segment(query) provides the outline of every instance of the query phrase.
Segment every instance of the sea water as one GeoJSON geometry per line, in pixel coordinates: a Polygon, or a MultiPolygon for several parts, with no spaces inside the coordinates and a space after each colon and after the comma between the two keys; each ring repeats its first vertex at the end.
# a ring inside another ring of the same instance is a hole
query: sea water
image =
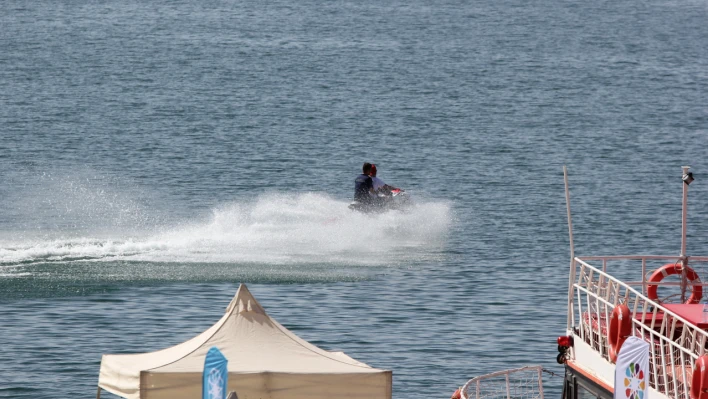
{"type": "MultiPolygon", "coordinates": [[[[231,1],[7,1],[0,18],[0,397],[89,397],[95,394],[101,354],[148,352],[183,342],[215,323],[243,281],[271,316],[303,338],[327,350],[342,351],[374,367],[393,370],[393,398],[446,397],[474,375],[535,363],[557,373],[555,339],[565,331],[569,252],[562,165],[569,167],[576,254],[678,254],[681,245],[681,165],[691,165],[696,179],[689,192],[688,253],[707,255],[708,215],[708,107],[708,7],[704,1],[372,1],[235,2],[231,1]],[[409,211],[366,216],[347,210],[355,179],[364,161],[376,163],[382,180],[407,190],[415,204],[409,211]]],[[[560,394],[560,379],[546,374],[548,397],[560,394]]]]}

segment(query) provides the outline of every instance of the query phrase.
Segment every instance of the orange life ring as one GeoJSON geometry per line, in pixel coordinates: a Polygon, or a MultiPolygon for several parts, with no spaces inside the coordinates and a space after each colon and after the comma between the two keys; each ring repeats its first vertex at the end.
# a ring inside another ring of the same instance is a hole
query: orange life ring
{"type": "Polygon", "coordinates": [[[708,355],[703,355],[697,359],[692,373],[690,391],[690,399],[708,399],[708,355]]]}
{"type": "MultiPolygon", "coordinates": [[[[694,270],[687,266],[685,269],[687,279],[693,284],[692,293],[685,303],[688,304],[695,304],[699,303],[702,297],[702,287],[700,279],[698,275],[694,270]]],[[[663,266],[653,272],[648,281],[651,283],[658,283],[665,277],[671,275],[680,275],[683,270],[683,266],[680,264],[671,263],[663,266]]],[[[647,297],[652,300],[658,302],[658,285],[649,283],[647,291],[647,297]]]]}
{"type": "Polygon", "coordinates": [[[608,340],[609,342],[609,357],[612,363],[616,362],[618,354],[624,341],[632,334],[632,325],[631,314],[628,306],[624,304],[620,304],[615,307],[612,313],[610,321],[608,340]]]}

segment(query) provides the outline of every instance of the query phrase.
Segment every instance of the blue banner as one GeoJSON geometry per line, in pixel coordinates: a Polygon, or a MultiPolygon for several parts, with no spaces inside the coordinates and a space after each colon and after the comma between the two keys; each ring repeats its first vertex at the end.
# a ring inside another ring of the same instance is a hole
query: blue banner
{"type": "Polygon", "coordinates": [[[220,351],[215,347],[211,347],[206,355],[203,376],[203,380],[202,399],[225,399],[227,394],[227,384],[228,374],[227,365],[228,361],[220,351]]]}

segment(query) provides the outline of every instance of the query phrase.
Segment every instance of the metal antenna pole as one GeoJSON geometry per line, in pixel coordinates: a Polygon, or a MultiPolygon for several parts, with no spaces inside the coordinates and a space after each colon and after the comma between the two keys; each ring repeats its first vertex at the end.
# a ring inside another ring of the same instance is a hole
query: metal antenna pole
{"type": "Polygon", "coordinates": [[[569,231],[570,250],[571,260],[571,265],[574,258],[574,250],[573,233],[571,213],[570,202],[569,187],[567,171],[567,168],[564,164],[563,168],[565,185],[565,191],[567,210],[568,225],[569,231]]]}
{"type": "Polygon", "coordinates": [[[682,303],[686,298],[687,281],[686,272],[688,265],[688,259],[686,256],[686,246],[687,224],[687,198],[689,181],[687,180],[688,172],[691,166],[682,166],[683,197],[682,202],[682,227],[681,248],[680,257],[682,265],[681,292],[682,303]]]}
{"type": "Polygon", "coordinates": [[[570,251],[570,265],[568,298],[567,317],[567,330],[570,331],[572,327],[571,322],[573,314],[573,294],[574,290],[572,288],[575,281],[575,277],[576,271],[574,258],[574,250],[573,233],[571,213],[570,202],[569,188],[567,170],[565,164],[563,168],[564,175],[567,212],[569,233],[570,251]]]}
{"type": "MultiPolygon", "coordinates": [[[[687,201],[688,189],[689,183],[688,185],[684,180],[683,185],[682,215],[682,227],[681,256],[685,267],[688,260],[685,259],[686,255],[686,246],[687,224],[687,201]]],[[[683,166],[682,168],[683,170],[682,177],[687,176],[690,166],[683,166]]]]}

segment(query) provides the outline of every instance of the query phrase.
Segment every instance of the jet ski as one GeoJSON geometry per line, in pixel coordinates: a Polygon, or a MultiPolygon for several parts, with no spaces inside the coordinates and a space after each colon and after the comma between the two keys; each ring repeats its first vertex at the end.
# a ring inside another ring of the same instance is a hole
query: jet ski
{"type": "Polygon", "coordinates": [[[396,210],[403,211],[410,207],[411,203],[409,195],[404,190],[396,188],[391,190],[379,192],[377,196],[371,198],[371,201],[365,202],[355,200],[348,205],[349,209],[365,213],[381,213],[396,210]]]}

